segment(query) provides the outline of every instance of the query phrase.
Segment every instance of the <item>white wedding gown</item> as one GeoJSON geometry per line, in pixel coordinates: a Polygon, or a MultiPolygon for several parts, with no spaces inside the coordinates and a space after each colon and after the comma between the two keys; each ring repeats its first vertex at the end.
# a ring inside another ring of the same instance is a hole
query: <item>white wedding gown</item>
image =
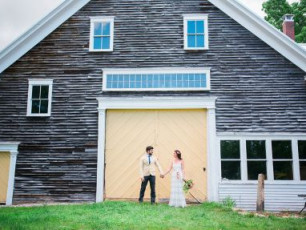
{"type": "Polygon", "coordinates": [[[181,162],[175,163],[173,161],[173,168],[171,180],[171,192],[170,197],[169,206],[178,207],[186,207],[186,201],[184,195],[183,188],[184,182],[183,184],[182,171],[181,162]],[[179,175],[179,180],[177,177],[177,172],[179,175]]]}

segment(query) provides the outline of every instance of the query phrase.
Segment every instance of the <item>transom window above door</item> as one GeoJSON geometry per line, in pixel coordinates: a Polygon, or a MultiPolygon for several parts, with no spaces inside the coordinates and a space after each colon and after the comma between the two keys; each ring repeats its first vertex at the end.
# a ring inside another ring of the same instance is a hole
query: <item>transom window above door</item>
{"type": "Polygon", "coordinates": [[[90,37],[90,46],[89,50],[92,51],[113,51],[113,41],[114,37],[113,33],[114,29],[114,17],[93,17],[91,18],[90,37]]]}
{"type": "Polygon", "coordinates": [[[103,69],[103,90],[106,91],[205,91],[210,90],[210,68],[145,68],[140,68],[138,69],[103,69]]]}
{"type": "Polygon", "coordinates": [[[209,16],[200,14],[201,15],[184,15],[184,49],[187,50],[203,50],[208,49],[208,17],[209,16]]]}

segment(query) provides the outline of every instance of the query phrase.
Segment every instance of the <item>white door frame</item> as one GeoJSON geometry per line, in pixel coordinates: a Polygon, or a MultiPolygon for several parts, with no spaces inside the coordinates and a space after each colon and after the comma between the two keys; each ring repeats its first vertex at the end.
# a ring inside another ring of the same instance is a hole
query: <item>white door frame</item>
{"type": "Polygon", "coordinates": [[[208,109],[207,118],[207,173],[207,195],[209,201],[218,201],[218,184],[219,180],[218,169],[218,158],[216,152],[216,129],[215,106],[216,97],[196,96],[198,97],[162,96],[157,96],[153,97],[98,97],[98,145],[97,168],[96,202],[100,202],[104,200],[104,180],[105,158],[105,143],[106,121],[106,110],[111,109],[208,109]]]}
{"type": "Polygon", "coordinates": [[[18,153],[18,144],[19,146],[20,142],[0,142],[0,152],[8,152],[10,155],[10,162],[9,173],[8,184],[6,201],[6,205],[12,205],[13,194],[15,177],[15,171],[16,161],[18,153]]]}

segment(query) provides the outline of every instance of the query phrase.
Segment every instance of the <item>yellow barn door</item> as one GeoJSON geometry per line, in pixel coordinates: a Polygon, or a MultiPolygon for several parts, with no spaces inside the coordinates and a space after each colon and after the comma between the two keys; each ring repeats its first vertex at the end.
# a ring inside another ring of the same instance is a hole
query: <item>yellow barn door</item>
{"type": "MultiPolygon", "coordinates": [[[[193,110],[108,110],[106,117],[106,137],[105,160],[106,165],[105,172],[105,196],[109,199],[138,199],[140,187],[139,168],[139,159],[145,152],[145,147],[151,144],[154,148],[154,155],[157,156],[164,171],[167,170],[173,158],[173,150],[179,149],[185,162],[186,177],[193,180],[195,183],[192,193],[198,200],[206,200],[206,172],[202,169],[206,168],[206,110],[202,109],[197,109],[193,110]]],[[[156,191],[158,199],[169,199],[170,191],[170,180],[171,176],[168,175],[165,179],[160,179],[157,172],[156,191]]],[[[145,198],[149,198],[149,183],[145,194],[145,198]]],[[[187,198],[191,199],[193,198],[187,195],[187,198]]]]}
{"type": "Polygon", "coordinates": [[[10,154],[5,152],[0,152],[0,203],[6,203],[7,192],[9,175],[10,159],[10,154]]]}

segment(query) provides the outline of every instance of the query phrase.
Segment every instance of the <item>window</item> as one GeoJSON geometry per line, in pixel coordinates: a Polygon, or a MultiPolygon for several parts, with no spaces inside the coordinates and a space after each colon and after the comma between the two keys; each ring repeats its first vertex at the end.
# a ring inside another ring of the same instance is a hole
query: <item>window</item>
{"type": "Polygon", "coordinates": [[[263,140],[248,140],[246,141],[247,159],[247,170],[248,180],[257,180],[258,178],[258,174],[264,174],[267,179],[266,160],[266,148],[265,141],[263,140]]]}
{"type": "Polygon", "coordinates": [[[292,152],[291,141],[289,140],[274,140],[276,141],[272,141],[272,151],[273,163],[274,179],[277,180],[293,180],[292,158],[292,152]]]}
{"type": "Polygon", "coordinates": [[[306,180],[306,140],[299,140],[298,143],[299,162],[300,172],[300,179],[302,180],[306,180]]]}
{"type": "Polygon", "coordinates": [[[277,181],[277,183],[287,183],[287,181],[292,181],[306,183],[306,135],[293,137],[281,135],[258,137],[258,133],[252,137],[240,136],[234,135],[233,138],[229,135],[220,136],[220,145],[221,169],[221,180],[240,180],[244,181],[249,180],[258,180],[258,174],[264,174],[267,181],[277,181]]]}
{"type": "Polygon", "coordinates": [[[187,50],[203,50],[208,49],[208,16],[206,15],[184,15],[184,49],[187,50]]]}
{"type": "Polygon", "coordinates": [[[52,87],[53,81],[54,80],[38,79],[31,79],[30,81],[29,79],[28,99],[27,116],[50,116],[51,114],[52,87]]]}
{"type": "Polygon", "coordinates": [[[91,18],[90,39],[90,51],[113,51],[113,47],[114,17],[93,17],[91,18]]]}
{"type": "Polygon", "coordinates": [[[161,68],[149,68],[147,69],[103,69],[103,90],[106,91],[166,91],[196,90],[201,91],[210,89],[210,70],[207,68],[169,68],[165,69],[161,68]]]}
{"type": "Polygon", "coordinates": [[[222,178],[225,179],[236,180],[240,180],[241,178],[240,157],[240,141],[238,140],[222,140],[221,143],[221,170],[222,178]]]}

